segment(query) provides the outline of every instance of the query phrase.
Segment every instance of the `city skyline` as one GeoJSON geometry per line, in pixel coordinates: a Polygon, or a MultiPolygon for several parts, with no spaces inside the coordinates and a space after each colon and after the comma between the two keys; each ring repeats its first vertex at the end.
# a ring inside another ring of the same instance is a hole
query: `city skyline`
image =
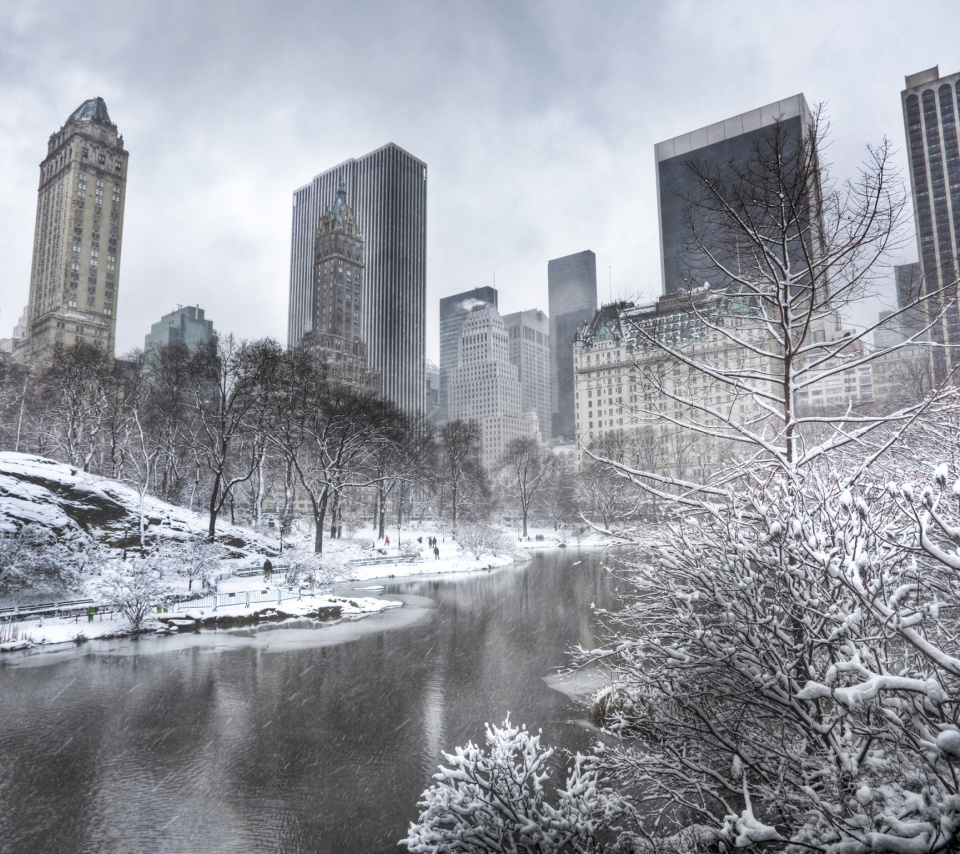
{"type": "MultiPolygon", "coordinates": [[[[887,135],[898,150],[897,163],[907,178],[899,94],[904,75],[938,64],[944,71],[960,68],[957,48],[948,39],[960,12],[948,4],[921,3],[918,15],[898,15],[893,4],[852,3],[831,11],[830,28],[810,11],[763,10],[745,2],[710,11],[684,4],[658,9],[560,3],[447,7],[422,2],[407,16],[387,5],[376,19],[333,6],[274,15],[266,4],[253,3],[224,20],[217,6],[153,8],[148,4],[13,3],[0,14],[5,50],[6,119],[0,124],[0,164],[11,181],[0,208],[6,266],[0,293],[0,338],[8,335],[27,301],[39,143],[84,99],[100,94],[123,126],[134,170],[124,237],[124,288],[119,300],[117,350],[130,349],[171,301],[206,305],[221,329],[245,338],[285,337],[289,259],[289,191],[318,168],[393,140],[430,164],[433,182],[428,220],[427,357],[438,360],[435,305],[442,296],[497,282],[504,313],[547,305],[545,261],[589,245],[597,252],[600,297],[655,297],[660,281],[654,151],[656,142],[803,90],[812,105],[826,100],[833,128],[830,156],[837,178],[852,177],[867,145],[887,135]],[[307,36],[321,24],[342,34],[320,58],[307,36]],[[353,69],[317,95],[320,64],[353,69]],[[106,24],[96,52],[77,52],[68,46],[88,40],[106,24]],[[509,214],[492,201],[500,187],[511,195],[509,214]],[[930,33],[923,9],[935,9],[940,26],[930,33]],[[593,198],[587,217],[576,200],[593,198]],[[258,109],[248,110],[252,90],[258,109]]],[[[907,244],[899,261],[915,261],[916,249],[907,244]]]]}

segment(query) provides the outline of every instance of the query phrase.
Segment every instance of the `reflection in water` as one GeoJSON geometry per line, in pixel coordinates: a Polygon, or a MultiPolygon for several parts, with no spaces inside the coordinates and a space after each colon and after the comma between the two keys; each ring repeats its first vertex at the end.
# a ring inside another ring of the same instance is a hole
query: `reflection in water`
{"type": "Polygon", "coordinates": [[[224,632],[134,641],[91,642],[79,650],[0,658],[0,850],[74,852],[317,852],[394,851],[445,749],[483,737],[484,722],[498,723],[506,716],[544,731],[546,743],[583,750],[592,736],[576,722],[584,716],[574,701],[546,684],[572,644],[597,645],[589,604],[610,608],[609,581],[598,562],[572,552],[541,555],[525,567],[467,576],[384,582],[384,595],[405,600],[405,607],[353,623],[317,629],[272,627],[271,632],[224,632]]]}

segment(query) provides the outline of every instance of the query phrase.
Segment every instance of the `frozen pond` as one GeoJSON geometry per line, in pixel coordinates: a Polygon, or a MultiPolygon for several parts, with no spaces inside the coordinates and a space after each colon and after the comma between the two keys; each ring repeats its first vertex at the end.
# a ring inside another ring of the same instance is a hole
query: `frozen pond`
{"type": "Polygon", "coordinates": [[[0,851],[108,852],[394,852],[445,749],[482,737],[484,723],[510,719],[543,729],[548,744],[584,749],[591,741],[580,706],[550,686],[570,644],[596,645],[590,605],[611,606],[611,580],[599,566],[605,558],[571,550],[538,553],[527,566],[471,575],[383,582],[385,595],[403,598],[405,607],[349,624],[323,629],[284,629],[89,643],[79,649],[0,657],[0,851]]]}

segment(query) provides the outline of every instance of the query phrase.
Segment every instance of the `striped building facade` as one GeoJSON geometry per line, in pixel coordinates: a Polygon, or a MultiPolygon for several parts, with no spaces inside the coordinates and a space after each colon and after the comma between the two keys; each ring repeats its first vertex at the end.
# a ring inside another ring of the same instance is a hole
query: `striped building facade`
{"type": "Polygon", "coordinates": [[[308,184],[294,192],[293,202],[288,345],[296,345],[312,328],[312,288],[316,233],[320,219],[337,195],[339,184],[343,181],[360,230],[364,237],[361,336],[367,345],[369,367],[380,374],[381,394],[410,415],[419,415],[425,412],[426,234],[427,164],[391,143],[360,158],[350,159],[318,175],[308,184]]]}
{"type": "MultiPolygon", "coordinates": [[[[949,288],[941,300],[931,301],[930,310],[954,299],[958,272],[958,250],[960,246],[960,108],[960,72],[941,77],[936,66],[905,78],[906,88],[901,92],[923,291],[927,293],[949,288]]],[[[948,345],[951,357],[945,360],[943,350],[934,350],[934,360],[938,376],[960,362],[960,311],[955,303],[947,308],[942,318],[930,331],[934,343],[948,345]]]]}

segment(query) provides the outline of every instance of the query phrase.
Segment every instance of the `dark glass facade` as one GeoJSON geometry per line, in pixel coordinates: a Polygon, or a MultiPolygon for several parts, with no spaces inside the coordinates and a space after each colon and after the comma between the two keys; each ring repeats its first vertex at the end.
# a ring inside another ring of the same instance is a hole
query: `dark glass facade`
{"type": "MultiPolygon", "coordinates": [[[[767,130],[763,128],[720,141],[684,155],[658,162],[658,181],[660,196],[660,223],[664,294],[675,294],[680,287],[689,289],[717,277],[717,266],[694,243],[688,220],[688,209],[691,201],[696,200],[701,189],[687,164],[692,160],[696,160],[711,172],[722,174],[729,171],[730,163],[745,164],[755,156],[757,148],[767,130]]],[[[737,261],[736,254],[723,252],[724,240],[711,238],[710,223],[700,222],[697,230],[705,244],[718,251],[717,260],[736,269],[737,261]]],[[[796,117],[783,122],[790,136],[800,143],[802,126],[800,117],[796,117]]],[[[723,284],[713,280],[712,285],[723,284]]]]}
{"type": "MultiPolygon", "coordinates": [[[[756,160],[758,147],[778,119],[786,136],[785,149],[794,151],[803,141],[811,117],[805,99],[801,94],[658,144],[656,150],[663,293],[670,296],[680,289],[700,286],[706,281],[715,286],[721,285],[717,263],[709,259],[695,243],[690,224],[691,208],[701,197],[702,187],[691,171],[690,164],[694,162],[721,178],[736,181],[732,167],[743,167],[756,160]]],[[[698,233],[704,244],[711,246],[717,261],[737,270],[739,260],[734,249],[724,246],[729,242],[721,238],[714,241],[710,224],[698,218],[697,225],[698,233]]]]}
{"type": "Polygon", "coordinates": [[[573,439],[575,432],[573,341],[574,335],[581,326],[592,319],[597,307],[596,255],[592,250],[587,250],[548,261],[548,279],[551,355],[552,437],[573,439]]]}

